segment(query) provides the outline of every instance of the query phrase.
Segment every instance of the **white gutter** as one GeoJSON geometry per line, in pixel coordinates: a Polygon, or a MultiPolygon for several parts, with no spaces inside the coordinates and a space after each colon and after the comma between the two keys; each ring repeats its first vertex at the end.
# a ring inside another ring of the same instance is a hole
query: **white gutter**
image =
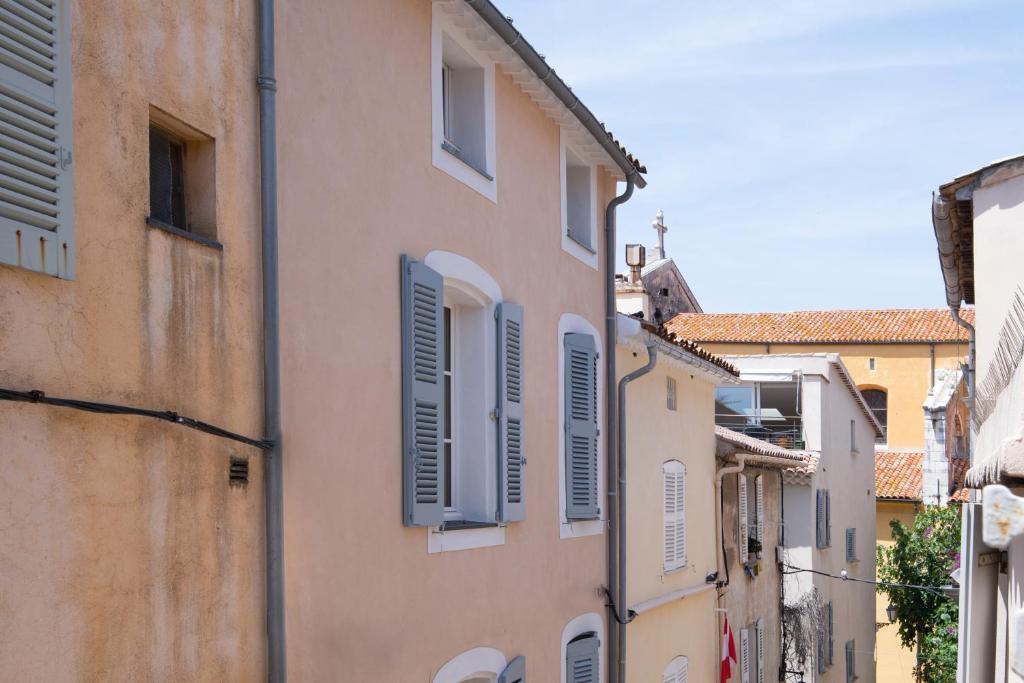
{"type": "Polygon", "coordinates": [[[669,603],[680,600],[712,590],[716,588],[716,584],[712,583],[699,586],[676,590],[648,600],[638,603],[630,608],[630,612],[639,615],[669,603]]]}

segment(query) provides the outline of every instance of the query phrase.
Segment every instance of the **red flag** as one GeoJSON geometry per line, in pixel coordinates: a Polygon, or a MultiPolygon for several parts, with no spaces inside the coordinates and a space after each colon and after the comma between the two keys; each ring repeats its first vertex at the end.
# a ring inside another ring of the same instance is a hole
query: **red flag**
{"type": "Polygon", "coordinates": [[[726,616],[723,625],[722,640],[721,683],[726,683],[730,678],[732,674],[732,664],[737,663],[737,654],[732,630],[729,624],[726,616]]]}

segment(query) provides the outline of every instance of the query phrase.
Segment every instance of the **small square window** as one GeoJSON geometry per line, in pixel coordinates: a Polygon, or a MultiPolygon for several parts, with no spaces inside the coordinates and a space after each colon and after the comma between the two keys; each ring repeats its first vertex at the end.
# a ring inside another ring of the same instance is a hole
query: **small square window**
{"type": "Polygon", "coordinates": [[[676,380],[671,377],[667,377],[667,409],[671,411],[676,411],[677,409],[676,380]]]}
{"type": "Polygon", "coordinates": [[[876,367],[876,359],[874,358],[869,358],[869,370],[871,371],[875,371],[876,367]]]}
{"type": "Polygon", "coordinates": [[[150,225],[196,236],[204,241],[217,240],[216,219],[216,191],[214,141],[208,136],[158,110],[152,109],[149,130],[149,188],[150,210],[147,221],[150,225]]]}
{"type": "Polygon", "coordinates": [[[485,97],[485,70],[456,42],[446,35],[443,40],[441,74],[443,138],[442,147],[479,173],[490,179],[488,172],[485,97]]]}
{"type": "Polygon", "coordinates": [[[570,148],[565,148],[565,187],[566,229],[568,237],[589,251],[594,251],[593,238],[593,222],[592,167],[570,148]]]}

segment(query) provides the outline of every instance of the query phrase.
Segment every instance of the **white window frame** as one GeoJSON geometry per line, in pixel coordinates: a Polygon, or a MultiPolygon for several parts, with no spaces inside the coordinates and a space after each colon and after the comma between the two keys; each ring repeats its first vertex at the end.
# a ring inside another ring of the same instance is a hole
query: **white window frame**
{"type": "Polygon", "coordinates": [[[680,461],[673,459],[662,463],[663,493],[663,569],[666,575],[685,569],[688,564],[688,554],[686,544],[686,465],[680,461]],[[681,475],[683,490],[683,508],[681,512],[677,510],[675,524],[682,524],[683,532],[682,552],[680,557],[675,558],[670,562],[665,552],[667,548],[670,522],[666,508],[668,501],[664,499],[667,486],[667,478],[670,474],[681,475]]]}
{"type": "Polygon", "coordinates": [[[572,153],[580,159],[586,159],[585,155],[577,151],[567,140],[566,132],[560,128],[560,153],[559,164],[561,207],[561,242],[563,250],[594,270],[598,270],[599,266],[598,220],[597,181],[597,168],[593,163],[588,164],[590,169],[591,241],[592,249],[588,249],[569,237],[567,214],[568,210],[567,195],[566,161],[567,161],[566,148],[572,149],[572,153]]]}
{"type": "Polygon", "coordinates": [[[566,671],[567,645],[574,639],[581,635],[591,632],[595,633],[599,641],[598,655],[599,667],[597,683],[602,683],[606,680],[605,629],[604,621],[601,615],[592,612],[575,617],[569,622],[563,630],[561,638],[560,655],[560,683],[567,683],[566,671]]]}
{"type": "Polygon", "coordinates": [[[432,165],[476,191],[493,202],[497,202],[496,144],[495,85],[495,66],[493,60],[479,50],[451,20],[442,7],[443,3],[434,2],[432,7],[431,64],[432,124],[432,165]],[[443,148],[445,140],[445,117],[443,77],[444,63],[444,41],[446,37],[455,43],[484,69],[484,89],[485,163],[483,169],[478,170],[443,148]],[[489,178],[479,172],[484,171],[489,178]]]}
{"type": "Polygon", "coordinates": [[[507,665],[506,657],[499,651],[493,648],[485,647],[478,647],[462,653],[453,658],[440,668],[431,680],[431,683],[458,683],[474,677],[493,676],[494,681],[502,673],[507,665]]]}
{"type": "Polygon", "coordinates": [[[578,314],[565,313],[560,317],[557,331],[558,365],[556,380],[558,387],[558,457],[559,505],[560,539],[604,534],[607,521],[605,442],[603,428],[597,442],[597,497],[600,514],[597,520],[569,520],[567,516],[565,454],[565,380],[565,363],[564,336],[571,333],[588,334],[594,338],[595,347],[600,355],[597,365],[597,425],[604,426],[605,382],[603,355],[605,351],[601,334],[593,324],[578,314]]]}
{"type": "MultiPolygon", "coordinates": [[[[479,449],[474,445],[473,452],[480,460],[474,463],[483,469],[473,480],[489,482],[482,491],[475,491],[473,517],[485,517],[481,521],[494,521],[497,508],[497,432],[493,421],[489,419],[497,390],[497,329],[493,323],[496,307],[503,299],[500,287],[495,279],[476,263],[460,255],[445,251],[431,251],[424,259],[424,264],[443,276],[447,299],[449,289],[459,290],[460,295],[476,300],[483,309],[483,337],[480,347],[484,355],[482,362],[486,369],[477,378],[482,383],[479,392],[485,402],[478,412],[483,443],[479,449]]],[[[439,526],[427,527],[428,554],[501,545],[505,543],[505,525],[491,527],[442,531],[439,526]]],[[[461,510],[445,510],[446,521],[462,519],[467,503],[458,487],[464,483],[458,474],[453,480],[453,502],[462,502],[461,510]]],[[[457,425],[462,417],[458,414],[452,418],[453,436],[457,425]]],[[[453,450],[453,463],[458,456],[458,445],[453,450]]],[[[458,405],[458,400],[453,386],[453,404],[458,405]]],[[[456,354],[459,350],[459,344],[456,340],[456,354]]]]}

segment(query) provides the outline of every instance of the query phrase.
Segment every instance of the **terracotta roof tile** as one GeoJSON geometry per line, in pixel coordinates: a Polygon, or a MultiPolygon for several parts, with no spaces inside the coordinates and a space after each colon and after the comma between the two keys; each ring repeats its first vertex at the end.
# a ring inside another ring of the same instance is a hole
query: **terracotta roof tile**
{"type": "Polygon", "coordinates": [[[719,448],[719,455],[728,455],[730,451],[737,451],[776,458],[791,461],[793,467],[806,467],[812,464],[809,453],[802,451],[792,450],[734,431],[722,426],[715,425],[715,434],[719,444],[725,444],[732,448],[719,448]]]}
{"type": "Polygon", "coordinates": [[[664,326],[660,327],[644,320],[638,320],[644,330],[661,338],[668,342],[701,359],[717,366],[736,377],[740,377],[740,370],[724,359],[704,349],[699,345],[680,336],[667,331],[664,326]]]}
{"type": "MultiPolygon", "coordinates": [[[[698,343],[720,342],[755,343],[884,343],[967,342],[966,331],[955,323],[947,309],[882,309],[878,310],[838,310],[771,313],[682,313],[666,323],[667,330],[698,343]]],[[[963,318],[973,324],[974,309],[964,309],[963,318]]]]}
{"type": "Polygon", "coordinates": [[[880,451],[875,453],[875,477],[876,499],[921,501],[922,471],[924,453],[919,451],[907,452],[880,451]]]}

